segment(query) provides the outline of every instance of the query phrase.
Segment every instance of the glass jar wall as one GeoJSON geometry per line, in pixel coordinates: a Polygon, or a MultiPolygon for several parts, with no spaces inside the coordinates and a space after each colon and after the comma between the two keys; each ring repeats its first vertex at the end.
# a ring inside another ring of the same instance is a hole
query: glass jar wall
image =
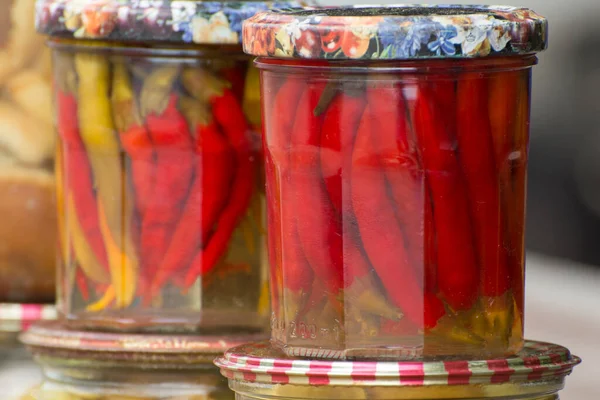
{"type": "Polygon", "coordinates": [[[245,52],[259,56],[264,116],[269,243],[273,280],[272,340],[289,355],[322,358],[391,358],[395,359],[499,357],[515,354],[523,346],[524,234],[526,174],[528,147],[531,67],[536,63],[534,52],[544,48],[545,20],[526,9],[454,6],[448,8],[404,7],[280,11],[260,14],[244,23],[245,52]],[[483,35],[473,50],[466,31],[484,30],[488,21],[504,39],[483,35]],[[511,43],[517,27],[529,29],[519,44],[532,40],[526,50],[511,43]],[[420,38],[410,45],[408,35],[419,31],[420,38]],[[491,15],[484,21],[478,16],[482,13],[491,15]],[[304,27],[294,34],[295,25],[304,27]]]}
{"type": "Polygon", "coordinates": [[[0,303],[50,303],[54,302],[56,223],[53,168],[54,143],[51,88],[50,55],[44,47],[44,40],[36,34],[33,19],[35,0],[0,1],[0,220],[0,243],[0,303]]]}
{"type": "Polygon", "coordinates": [[[52,40],[57,128],[59,140],[57,161],[58,199],[62,262],[60,267],[59,310],[73,325],[103,329],[213,331],[261,330],[268,320],[268,305],[264,199],[261,178],[260,133],[252,130],[243,108],[248,68],[248,60],[236,46],[206,47],[194,50],[170,47],[127,47],[101,42],[92,43],[52,40]]]}
{"type": "Polygon", "coordinates": [[[270,206],[269,233],[273,238],[274,253],[283,257],[271,261],[279,278],[274,285],[284,307],[274,308],[273,337],[285,347],[344,350],[349,357],[380,348],[418,356],[485,354],[499,355],[520,350],[523,338],[523,233],[529,114],[530,65],[536,60],[530,57],[519,60],[451,61],[387,64],[380,68],[358,63],[353,66],[339,63],[320,67],[301,62],[259,60],[263,83],[266,121],[267,179],[270,206]],[[294,110],[293,118],[284,117],[294,110]]]}

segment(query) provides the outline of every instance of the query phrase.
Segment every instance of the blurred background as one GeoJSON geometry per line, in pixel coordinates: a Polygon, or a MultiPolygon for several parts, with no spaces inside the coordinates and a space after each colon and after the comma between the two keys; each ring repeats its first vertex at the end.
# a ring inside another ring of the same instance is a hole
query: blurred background
{"type": "MultiPolygon", "coordinates": [[[[600,148],[600,32],[596,26],[600,17],[600,0],[506,0],[505,3],[532,8],[550,20],[550,49],[539,55],[539,65],[534,67],[531,138],[528,192],[527,243],[526,334],[529,338],[554,342],[564,345],[583,358],[584,362],[567,381],[567,388],[561,396],[562,400],[600,400],[600,392],[594,378],[600,375],[600,347],[597,343],[600,336],[600,148]]],[[[40,380],[38,369],[23,370],[19,356],[1,359],[0,387],[12,389],[15,381],[26,380],[28,385],[40,380]]],[[[340,5],[353,0],[318,0],[323,5],[340,5]]],[[[438,0],[437,3],[472,3],[476,1],[448,1],[438,0]]],[[[0,6],[0,32],[3,26],[0,6]]],[[[370,0],[357,0],[364,4],[370,0]]],[[[386,2],[379,0],[372,3],[386,2]]]]}

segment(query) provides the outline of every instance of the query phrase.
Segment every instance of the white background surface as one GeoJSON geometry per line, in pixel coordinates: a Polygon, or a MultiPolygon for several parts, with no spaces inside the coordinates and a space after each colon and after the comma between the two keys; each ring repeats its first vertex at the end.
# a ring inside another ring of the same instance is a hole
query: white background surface
{"type": "Polygon", "coordinates": [[[596,380],[600,377],[600,349],[597,344],[600,338],[600,269],[576,264],[572,262],[545,257],[539,255],[529,254],[527,260],[525,324],[526,338],[552,342],[565,346],[583,359],[583,363],[576,367],[572,375],[568,377],[566,389],[561,393],[561,400],[600,400],[600,382],[596,380]]]}
{"type": "MultiPolygon", "coordinates": [[[[567,387],[561,394],[561,400],[600,400],[600,383],[596,380],[600,375],[600,349],[597,345],[600,335],[600,269],[579,265],[569,261],[554,259],[535,254],[529,254],[527,260],[525,326],[526,336],[531,339],[553,342],[567,347],[575,354],[583,358],[583,362],[567,380],[567,387]]],[[[19,359],[18,354],[0,361],[0,392],[3,400],[15,398],[40,381],[41,377],[39,370],[29,362],[19,359]]]]}

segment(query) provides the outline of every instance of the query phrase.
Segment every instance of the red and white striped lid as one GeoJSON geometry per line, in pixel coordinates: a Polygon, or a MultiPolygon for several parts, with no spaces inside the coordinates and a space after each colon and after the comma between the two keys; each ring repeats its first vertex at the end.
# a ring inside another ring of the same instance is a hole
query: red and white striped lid
{"type": "Polygon", "coordinates": [[[296,359],[288,357],[265,341],[247,344],[231,349],[215,361],[224,376],[231,380],[267,384],[281,384],[323,386],[408,386],[492,384],[530,382],[556,378],[560,379],[570,374],[574,366],[581,362],[580,358],[571,354],[568,349],[558,345],[541,342],[527,341],[522,351],[514,357],[504,359],[465,361],[422,361],[399,362],[331,361],[296,359]]]}
{"type": "Polygon", "coordinates": [[[9,333],[26,331],[30,326],[32,324],[38,321],[56,319],[57,314],[54,305],[46,304],[28,304],[6,303],[0,303],[0,332],[9,333]]]}

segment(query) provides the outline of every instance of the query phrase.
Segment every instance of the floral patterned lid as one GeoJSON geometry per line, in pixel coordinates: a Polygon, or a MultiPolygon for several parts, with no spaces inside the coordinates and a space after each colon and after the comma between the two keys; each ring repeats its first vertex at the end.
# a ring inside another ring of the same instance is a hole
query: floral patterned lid
{"type": "Polygon", "coordinates": [[[253,55],[286,58],[329,59],[384,59],[393,60],[439,58],[463,58],[484,57],[492,55],[523,55],[541,51],[547,48],[547,20],[529,9],[507,6],[425,5],[392,5],[388,6],[355,6],[339,8],[294,8],[262,12],[245,21],[243,25],[243,43],[245,52],[253,55]]]}
{"type": "Polygon", "coordinates": [[[264,11],[272,8],[295,7],[305,4],[292,0],[209,1],[177,0],[36,0],[36,26],[39,33],[59,37],[81,39],[99,39],[130,42],[165,42],[175,44],[189,43],[204,44],[239,44],[241,40],[241,27],[242,21],[260,11],[264,11]]]}

